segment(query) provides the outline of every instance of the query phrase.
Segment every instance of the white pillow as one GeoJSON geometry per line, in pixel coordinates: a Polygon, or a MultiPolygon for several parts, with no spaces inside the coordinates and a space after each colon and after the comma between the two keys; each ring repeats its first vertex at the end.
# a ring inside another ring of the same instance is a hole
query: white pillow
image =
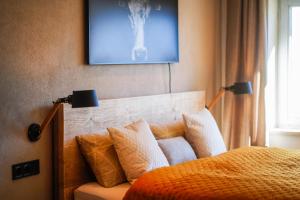
{"type": "Polygon", "coordinates": [[[122,128],[107,128],[110,134],[114,144],[115,149],[117,153],[122,167],[125,172],[128,181],[132,182],[139,177],[144,173],[160,167],[169,166],[168,162],[165,156],[159,147],[157,142],[150,129],[148,124],[144,120],[140,120],[122,128]]]}
{"type": "Polygon", "coordinates": [[[166,157],[169,162],[170,165],[173,165],[184,162],[197,159],[197,158],[192,148],[188,142],[181,136],[177,137],[157,140],[159,145],[166,157]]]}
{"type": "Polygon", "coordinates": [[[213,156],[227,151],[222,137],[216,122],[210,112],[205,108],[199,112],[195,114],[183,114],[183,118],[185,123],[186,129],[185,137],[190,144],[193,148],[198,158],[213,156]]]}

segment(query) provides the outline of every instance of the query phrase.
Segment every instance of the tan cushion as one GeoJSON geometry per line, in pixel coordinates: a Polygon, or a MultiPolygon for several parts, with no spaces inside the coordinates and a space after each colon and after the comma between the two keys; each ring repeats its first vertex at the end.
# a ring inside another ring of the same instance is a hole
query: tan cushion
{"type": "Polygon", "coordinates": [[[192,148],[188,142],[181,136],[180,137],[176,137],[158,140],[158,143],[159,145],[166,157],[169,162],[170,165],[173,165],[184,162],[197,159],[197,158],[192,148]]]}
{"type": "Polygon", "coordinates": [[[168,162],[165,156],[159,147],[157,142],[150,129],[148,124],[144,120],[140,120],[125,127],[119,128],[107,128],[114,142],[114,145],[119,158],[121,164],[125,172],[128,181],[132,182],[139,177],[144,173],[163,166],[169,166],[168,162]]]}
{"type": "Polygon", "coordinates": [[[176,121],[164,124],[160,124],[158,123],[154,124],[150,124],[150,126],[151,130],[156,138],[157,139],[162,139],[176,137],[180,136],[184,136],[185,132],[185,128],[183,120],[178,120],[176,121]]]}
{"type": "Polygon", "coordinates": [[[205,108],[199,112],[195,114],[183,114],[183,118],[185,123],[186,129],[185,137],[190,144],[193,148],[198,158],[207,157],[217,155],[221,153],[226,152],[226,148],[222,137],[218,127],[215,120],[209,111],[205,108]]]}
{"type": "Polygon", "coordinates": [[[95,134],[89,134],[76,137],[78,144],[79,142],[80,149],[83,155],[87,161],[91,168],[99,184],[105,187],[112,187],[118,184],[122,183],[126,181],[125,175],[118,160],[117,154],[116,153],[112,141],[107,132],[105,135],[95,134]]]}

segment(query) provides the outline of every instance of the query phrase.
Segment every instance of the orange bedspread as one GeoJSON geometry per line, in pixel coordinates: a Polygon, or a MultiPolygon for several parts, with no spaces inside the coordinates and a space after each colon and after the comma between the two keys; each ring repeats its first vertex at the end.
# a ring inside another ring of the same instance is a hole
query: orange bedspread
{"type": "Polygon", "coordinates": [[[241,148],[215,157],[199,159],[174,166],[161,168],[145,174],[136,181],[126,194],[124,200],[133,200],[154,199],[161,200],[174,199],[186,200],[209,199],[300,199],[300,151],[274,148],[251,147],[249,148],[241,148]]]}

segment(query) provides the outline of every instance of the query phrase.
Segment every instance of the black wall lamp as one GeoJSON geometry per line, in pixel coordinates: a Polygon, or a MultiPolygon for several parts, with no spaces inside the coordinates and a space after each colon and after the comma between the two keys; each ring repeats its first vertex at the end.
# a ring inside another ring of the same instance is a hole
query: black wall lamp
{"type": "Polygon", "coordinates": [[[217,94],[210,103],[207,107],[210,111],[220,99],[222,97],[223,97],[226,91],[230,91],[234,93],[234,95],[251,94],[252,94],[252,86],[251,82],[237,82],[232,85],[227,87],[221,87],[218,93],[217,94]]]}
{"type": "Polygon", "coordinates": [[[84,90],[82,91],[73,91],[73,94],[68,96],[69,97],[61,98],[58,99],[54,102],[53,103],[54,105],[52,109],[49,113],[46,118],[42,123],[41,125],[40,125],[36,123],[32,123],[29,127],[27,132],[29,140],[33,142],[39,140],[44,130],[49,124],[50,123],[57,112],[59,107],[61,103],[68,103],[72,105],[72,108],[93,107],[97,107],[98,105],[98,99],[95,90],[84,90]]]}

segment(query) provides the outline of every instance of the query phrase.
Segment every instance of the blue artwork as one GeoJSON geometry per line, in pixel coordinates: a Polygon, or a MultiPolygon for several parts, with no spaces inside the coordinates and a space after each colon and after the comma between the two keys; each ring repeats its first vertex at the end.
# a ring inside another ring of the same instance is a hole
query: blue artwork
{"type": "Polygon", "coordinates": [[[178,32],[178,0],[89,0],[89,64],[128,64],[151,63],[173,63],[179,61],[178,32]]]}

